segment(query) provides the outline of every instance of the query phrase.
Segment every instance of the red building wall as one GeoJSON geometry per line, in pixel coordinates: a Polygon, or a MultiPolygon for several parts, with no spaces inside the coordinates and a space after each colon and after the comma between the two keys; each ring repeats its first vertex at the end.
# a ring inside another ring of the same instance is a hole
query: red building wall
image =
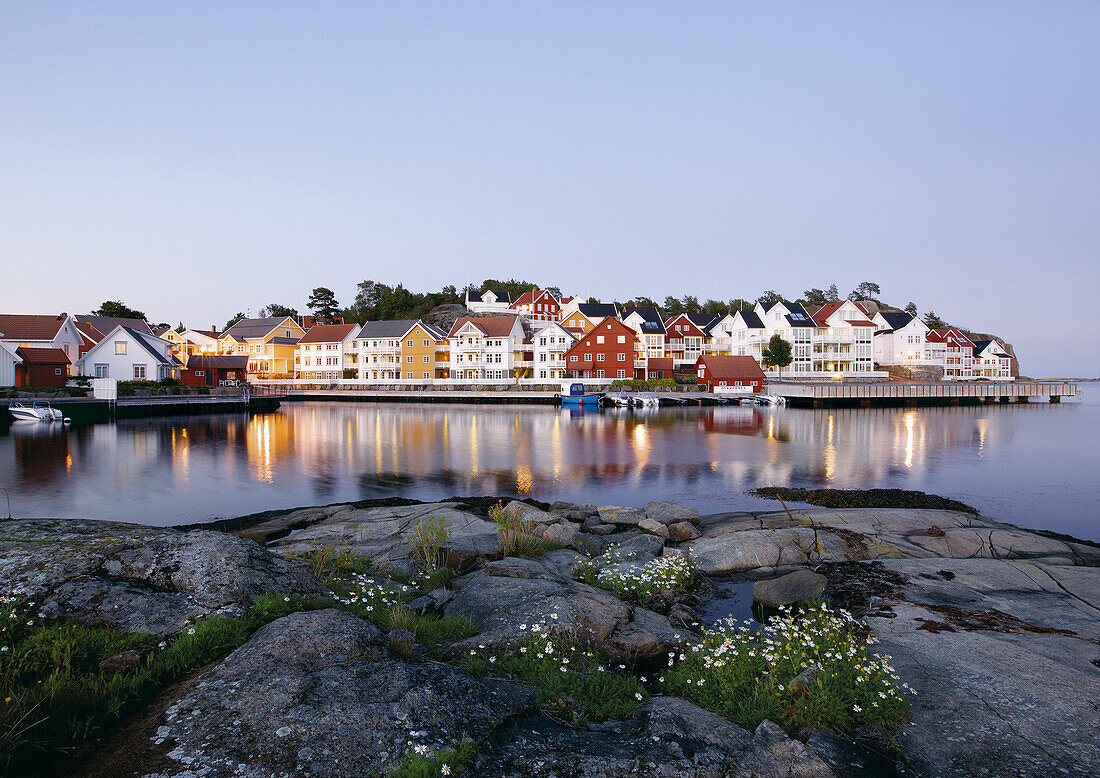
{"type": "Polygon", "coordinates": [[[633,360],[636,348],[636,332],[619,321],[608,317],[599,322],[591,331],[581,337],[565,355],[566,369],[573,377],[586,378],[632,378],[634,374],[633,360]]]}

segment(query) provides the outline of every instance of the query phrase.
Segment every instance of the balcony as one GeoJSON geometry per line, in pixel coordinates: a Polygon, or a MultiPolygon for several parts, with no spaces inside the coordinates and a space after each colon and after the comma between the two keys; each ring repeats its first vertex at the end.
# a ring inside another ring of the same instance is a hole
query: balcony
{"type": "Polygon", "coordinates": [[[646,369],[648,365],[648,360],[642,359],[635,359],[633,364],[635,369],[646,369]]]}
{"type": "Polygon", "coordinates": [[[388,354],[396,354],[400,352],[401,348],[399,345],[389,346],[380,346],[374,345],[361,347],[358,351],[358,353],[367,355],[388,354]]]}

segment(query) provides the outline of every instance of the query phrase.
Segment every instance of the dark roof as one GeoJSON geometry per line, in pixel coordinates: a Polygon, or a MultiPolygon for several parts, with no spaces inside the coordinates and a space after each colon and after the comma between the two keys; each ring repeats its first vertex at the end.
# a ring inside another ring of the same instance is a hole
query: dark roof
{"type": "Polygon", "coordinates": [[[908,325],[915,317],[904,311],[879,311],[879,313],[887,323],[887,329],[892,330],[900,329],[908,325]]]}
{"type": "Polygon", "coordinates": [[[281,317],[248,318],[240,320],[222,333],[222,337],[229,336],[239,341],[243,341],[247,339],[262,338],[266,336],[284,321],[292,317],[281,317]]]}
{"type": "Polygon", "coordinates": [[[416,324],[418,320],[388,320],[386,321],[368,321],[363,324],[359,333],[355,338],[359,339],[400,338],[416,324]]]}
{"type": "MultiPolygon", "coordinates": [[[[470,302],[483,302],[483,294],[492,290],[487,289],[485,290],[475,291],[471,290],[467,292],[467,300],[470,302]]],[[[506,292],[494,292],[497,298],[497,303],[511,303],[510,293],[506,292]]]]}
{"type": "Polygon", "coordinates": [[[750,310],[742,310],[735,312],[735,315],[740,315],[748,328],[764,328],[764,325],[758,314],[754,311],[750,310]]]}
{"type": "Polygon", "coordinates": [[[698,327],[706,334],[709,334],[710,329],[723,317],[716,313],[705,313],[697,312],[695,313],[687,313],[686,315],[689,320],[698,327]]]}
{"type": "Polygon", "coordinates": [[[343,341],[351,332],[358,327],[354,324],[337,324],[335,325],[315,325],[309,329],[307,333],[297,342],[301,343],[338,343],[343,341]]]}
{"type": "Polygon", "coordinates": [[[973,341],[973,354],[976,356],[980,354],[992,344],[998,348],[994,351],[994,355],[997,356],[1009,358],[1010,355],[1001,350],[998,342],[992,339],[983,339],[973,341]]]}
{"type": "Polygon", "coordinates": [[[116,327],[120,326],[148,333],[153,334],[147,322],[141,319],[112,317],[87,314],[74,316],[75,321],[88,323],[103,333],[108,333],[116,327]]]}
{"type": "Polygon", "coordinates": [[[52,341],[57,334],[64,322],[64,318],[56,315],[18,314],[0,314],[0,337],[10,341],[28,341],[43,340],[52,341]]]}
{"type": "Polygon", "coordinates": [[[248,355],[216,355],[194,354],[189,357],[187,364],[187,370],[210,368],[241,369],[245,371],[249,359],[248,355]]]}
{"type": "Polygon", "coordinates": [[[580,303],[577,308],[578,312],[590,319],[600,319],[606,317],[618,317],[618,312],[614,304],[596,303],[580,303]]]}
{"type": "Polygon", "coordinates": [[[814,327],[814,321],[805,308],[800,303],[785,303],[789,313],[785,318],[792,327],[814,327]]]}
{"type": "Polygon", "coordinates": [[[23,359],[24,363],[29,364],[51,364],[66,365],[70,364],[70,360],[62,349],[54,348],[33,348],[21,347],[16,350],[17,355],[23,359]]]}
{"type": "Polygon", "coordinates": [[[638,314],[642,319],[641,331],[645,334],[665,334],[666,330],[658,310],[652,306],[624,306],[621,311],[621,317],[624,321],[633,314],[638,314]]]}
{"type": "Polygon", "coordinates": [[[268,342],[275,345],[295,345],[299,343],[299,339],[292,337],[273,337],[268,342]]]}
{"type": "Polygon", "coordinates": [[[779,301],[774,301],[770,302],[759,302],[765,312],[766,313],[770,312],[771,308],[775,306],[779,301]]]}
{"type": "Polygon", "coordinates": [[[442,340],[447,338],[447,333],[437,326],[423,321],[418,322],[431,336],[438,340],[442,340]]]}
{"type": "Polygon", "coordinates": [[[171,366],[182,366],[181,362],[173,355],[165,356],[161,348],[166,347],[170,348],[171,344],[157,337],[151,333],[128,327],[121,328],[160,363],[171,366]]]}

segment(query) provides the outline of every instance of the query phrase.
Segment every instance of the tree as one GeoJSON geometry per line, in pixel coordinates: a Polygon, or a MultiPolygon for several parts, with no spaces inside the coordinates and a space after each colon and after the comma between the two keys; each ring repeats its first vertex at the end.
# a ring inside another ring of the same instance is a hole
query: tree
{"type": "Polygon", "coordinates": [[[782,302],[784,297],[775,290],[766,290],[757,300],[757,302],[766,305],[782,302]]]}
{"type": "Polygon", "coordinates": [[[698,298],[696,296],[688,295],[684,295],[681,299],[681,305],[684,311],[688,313],[696,312],[700,310],[700,306],[698,298]]]}
{"type": "Polygon", "coordinates": [[[826,291],[826,302],[828,303],[840,301],[839,293],[836,283],[830,285],[826,291]]]}
{"type": "Polygon", "coordinates": [[[659,308],[656,302],[650,298],[643,296],[638,296],[633,298],[625,303],[626,306],[639,307],[648,307],[659,308]]]}
{"type": "Polygon", "coordinates": [[[289,307],[276,303],[272,303],[259,310],[259,317],[297,317],[299,314],[297,309],[289,307]]]}
{"type": "Polygon", "coordinates": [[[551,294],[555,299],[560,301],[563,296],[560,288],[555,286],[549,286],[545,287],[545,291],[551,294]]]}
{"type": "Polygon", "coordinates": [[[765,367],[778,367],[781,375],[781,369],[790,365],[793,361],[792,352],[792,345],[778,334],[774,334],[770,340],[768,345],[762,352],[762,360],[765,367]]]}
{"type": "Polygon", "coordinates": [[[755,306],[754,302],[741,298],[737,298],[729,300],[729,309],[731,313],[740,310],[752,310],[755,306]]]}
{"type": "Polygon", "coordinates": [[[729,313],[730,311],[729,305],[725,302],[712,299],[707,299],[702,306],[702,310],[704,313],[725,315],[729,313]]]}
{"type": "Polygon", "coordinates": [[[680,299],[670,295],[665,298],[662,308],[667,316],[675,316],[684,312],[680,299]]]}
{"type": "Polygon", "coordinates": [[[934,311],[930,311],[925,314],[923,321],[930,329],[940,329],[945,328],[948,326],[934,311]]]}
{"type": "Polygon", "coordinates": [[[904,311],[912,316],[916,317],[918,314],[918,310],[916,304],[911,301],[904,307],[904,311]]]}
{"type": "Polygon", "coordinates": [[[129,307],[120,301],[104,301],[93,313],[93,315],[115,318],[146,320],[146,316],[144,312],[129,307]]]}
{"type": "Polygon", "coordinates": [[[825,305],[828,301],[827,294],[825,291],[818,288],[811,288],[803,292],[804,300],[806,304],[817,305],[825,305]]]}
{"type": "Polygon", "coordinates": [[[333,291],[324,287],[317,287],[312,290],[307,303],[315,318],[319,322],[332,322],[340,313],[339,306],[333,291]]]}
{"type": "Polygon", "coordinates": [[[236,323],[241,320],[245,319],[245,314],[241,312],[238,312],[227,321],[224,327],[224,330],[228,330],[230,328],[236,323]]]}
{"type": "Polygon", "coordinates": [[[877,295],[882,294],[878,284],[870,281],[863,281],[849,294],[849,299],[853,301],[864,300],[877,300],[877,295]]]}

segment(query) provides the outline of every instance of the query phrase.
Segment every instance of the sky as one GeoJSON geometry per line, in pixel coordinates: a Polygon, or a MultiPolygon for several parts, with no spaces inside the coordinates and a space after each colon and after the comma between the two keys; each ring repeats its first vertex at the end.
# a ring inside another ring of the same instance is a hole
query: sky
{"type": "Polygon", "coordinates": [[[491,278],[521,278],[606,300],[688,294],[726,300],[774,289],[789,297],[835,282],[844,294],[866,279],[880,284],[884,301],[933,310],[946,320],[1008,339],[1028,375],[1100,375],[1100,316],[1095,299],[1100,289],[1100,4],[1093,2],[572,3],[574,2],[0,3],[0,311],[87,312],[106,299],[120,299],[157,320],[206,327],[274,301],[304,310],[310,288],[327,285],[345,305],[364,278],[424,291],[491,278]]]}

